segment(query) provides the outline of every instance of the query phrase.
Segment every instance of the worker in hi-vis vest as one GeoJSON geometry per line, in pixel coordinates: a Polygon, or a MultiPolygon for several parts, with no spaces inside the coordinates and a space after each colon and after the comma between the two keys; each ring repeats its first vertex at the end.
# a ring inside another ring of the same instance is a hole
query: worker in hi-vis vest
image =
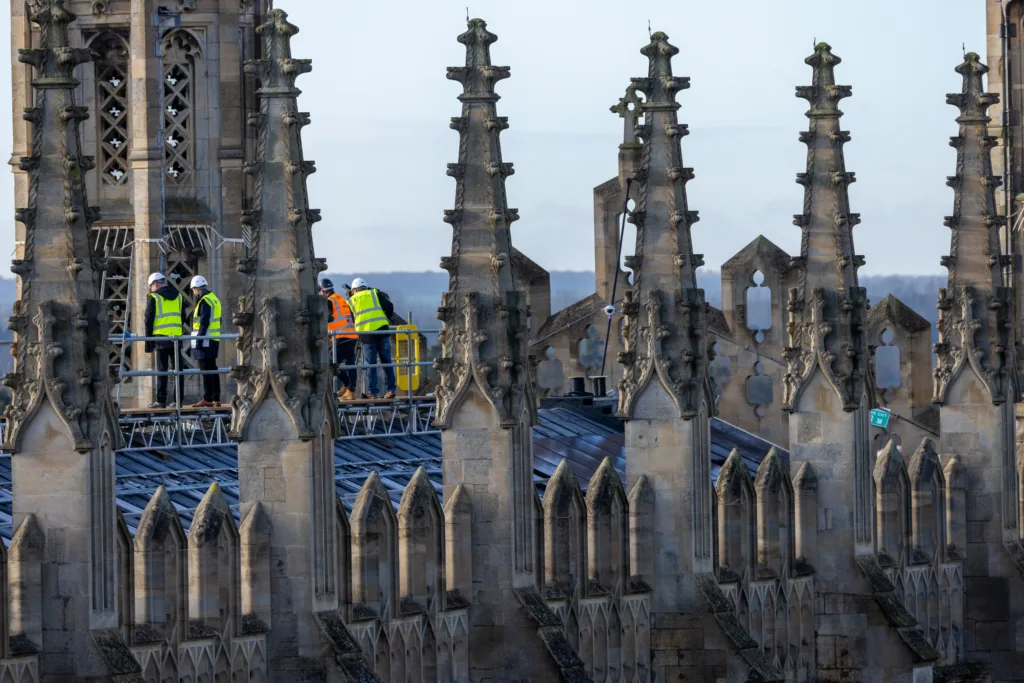
{"type": "MultiPolygon", "coordinates": [[[[352,282],[350,302],[355,322],[355,327],[362,344],[364,364],[373,365],[377,363],[392,364],[391,353],[390,334],[366,334],[372,332],[388,330],[394,313],[394,307],[388,296],[379,290],[368,288],[367,283],[361,278],[357,278],[352,282]]],[[[393,367],[384,367],[387,394],[383,398],[390,399],[395,397],[396,386],[395,371],[393,367]]],[[[378,398],[378,374],[376,368],[369,368],[369,393],[367,398],[378,398]]]]}
{"type": "Polygon", "coordinates": [[[221,403],[220,389],[221,385],[220,375],[214,371],[218,371],[217,362],[221,331],[222,309],[221,303],[215,294],[209,290],[209,285],[205,277],[197,275],[191,280],[191,287],[197,303],[192,315],[192,357],[197,361],[199,369],[205,372],[202,376],[203,393],[200,401],[191,406],[195,408],[220,407],[221,403]]]}
{"type": "MultiPolygon", "coordinates": [[[[168,337],[166,341],[162,340],[145,342],[145,352],[156,352],[156,367],[159,372],[167,372],[175,370],[175,344],[170,338],[183,336],[183,298],[177,290],[170,286],[162,273],[152,273],[148,279],[149,293],[144,319],[146,337],[168,337]]],[[[149,408],[164,408],[168,406],[167,393],[168,375],[159,375],[156,380],[156,394],[154,402],[149,404],[149,408]]],[[[179,401],[184,393],[184,375],[177,375],[177,381],[179,401]]],[[[182,370],[184,366],[179,355],[177,367],[182,370]]]]}
{"type": "MultiPolygon", "coordinates": [[[[329,301],[330,313],[328,332],[333,345],[334,360],[338,366],[355,365],[357,337],[352,312],[348,301],[340,294],[335,292],[333,282],[325,277],[320,284],[321,294],[329,301]]],[[[340,401],[354,400],[357,387],[357,370],[338,367],[337,374],[340,386],[337,396],[340,401]]]]}

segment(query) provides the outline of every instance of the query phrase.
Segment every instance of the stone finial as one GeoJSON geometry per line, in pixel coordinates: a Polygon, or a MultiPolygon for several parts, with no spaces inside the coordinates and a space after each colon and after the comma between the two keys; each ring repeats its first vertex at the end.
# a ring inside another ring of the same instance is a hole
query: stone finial
{"type": "MultiPolygon", "coordinates": [[[[326,431],[335,432],[335,401],[331,387],[326,327],[328,319],[327,303],[318,293],[317,275],[327,267],[325,261],[314,256],[312,225],[320,220],[320,212],[309,207],[307,177],[316,171],[314,162],[304,160],[300,129],[311,121],[308,114],[297,111],[295,77],[311,70],[311,60],[292,59],[290,41],[299,30],[287,21],[287,13],[274,9],[259,30],[265,41],[264,59],[247,61],[246,71],[261,78],[260,110],[248,120],[258,131],[256,161],[245,168],[254,178],[253,208],[244,217],[253,234],[248,258],[239,263],[239,270],[249,275],[233,321],[240,329],[241,364],[231,369],[239,388],[233,400],[232,439],[250,440],[250,418],[266,398],[275,397],[286,412],[295,430],[291,438],[310,440],[326,431]]],[[[273,438],[290,438],[284,433],[273,438]]]]}
{"type": "Polygon", "coordinates": [[[985,110],[998,101],[998,96],[984,92],[982,76],[989,70],[975,53],[968,53],[956,70],[963,78],[962,93],[947,95],[947,103],[959,108],[958,135],[950,140],[957,153],[956,175],[949,177],[947,184],[954,189],[954,211],[944,222],[952,231],[950,253],[940,261],[948,269],[948,285],[939,294],[938,342],[934,348],[938,359],[934,374],[934,402],[941,405],[946,402],[950,388],[958,376],[967,368],[979,378],[994,406],[1017,399],[1019,391],[1014,371],[1014,310],[1012,290],[1002,285],[1001,269],[1006,263],[1000,251],[999,234],[1006,217],[997,215],[995,191],[1001,184],[1001,177],[993,175],[991,151],[997,140],[988,133],[989,118],[985,110]]]}
{"type": "Polygon", "coordinates": [[[246,72],[259,77],[262,85],[258,93],[263,98],[277,97],[290,98],[296,97],[301,93],[295,86],[297,77],[312,70],[312,61],[308,59],[293,59],[291,49],[291,38],[299,32],[299,28],[287,21],[287,13],[279,9],[270,10],[267,22],[257,27],[256,32],[264,37],[266,58],[248,61],[245,67],[246,72]]]}
{"type": "Polygon", "coordinates": [[[89,227],[99,218],[99,209],[89,206],[84,174],[95,166],[92,157],[83,156],[78,124],[88,118],[88,108],[76,105],[74,68],[90,59],[89,50],[68,47],[68,26],[76,16],[65,8],[65,0],[43,0],[30,6],[30,19],[40,27],[40,46],[19,51],[19,60],[33,67],[34,106],[25,109],[24,118],[32,125],[31,155],[20,159],[19,165],[29,176],[28,205],[16,212],[16,219],[25,225],[23,257],[12,262],[12,269],[21,279],[21,299],[15,303],[7,326],[15,332],[15,369],[2,380],[12,391],[12,402],[3,413],[7,421],[4,450],[19,451],[24,428],[44,403],[49,403],[70,433],[79,452],[102,448],[117,449],[121,443],[110,393],[108,341],[109,320],[105,302],[99,300],[99,272],[104,267],[100,256],[93,253],[89,227]]]}
{"type": "Polygon", "coordinates": [[[772,446],[758,468],[754,486],[757,491],[777,492],[786,485],[789,475],[777,448],[772,446]]]}
{"type": "Polygon", "coordinates": [[[519,218],[517,210],[508,206],[504,180],[513,173],[512,164],[503,162],[498,135],[509,126],[506,118],[497,116],[494,84],[509,76],[509,68],[491,65],[490,47],[497,39],[480,19],[472,19],[467,32],[457,39],[466,46],[466,65],[448,68],[448,78],[463,84],[461,116],[452,119],[451,127],[460,135],[458,163],[450,164],[448,174],[457,181],[455,208],[446,212],[444,220],[453,226],[452,254],[442,260],[442,265],[450,274],[449,291],[443,295],[437,318],[442,321],[442,357],[436,361],[441,380],[437,391],[437,424],[444,428],[450,427],[453,413],[474,383],[493,408],[501,425],[507,429],[536,419],[527,350],[527,308],[525,296],[516,289],[512,257],[511,224],[519,218]]]}
{"type": "Polygon", "coordinates": [[[79,81],[73,76],[76,66],[91,61],[89,49],[69,47],[68,26],[78,17],[65,6],[66,0],[39,0],[29,5],[30,20],[40,27],[40,47],[19,49],[19,61],[34,67],[36,75],[33,79],[33,86],[42,89],[63,89],[77,87],[79,81]]]}
{"type": "Polygon", "coordinates": [[[746,465],[738,449],[734,448],[726,459],[720,470],[715,487],[720,503],[739,497],[744,490],[751,489],[753,485],[746,465]]]}
{"type": "Polygon", "coordinates": [[[624,124],[622,147],[639,147],[637,136],[637,127],[642,111],[643,100],[637,93],[635,86],[631,84],[627,88],[623,97],[619,99],[618,103],[610,107],[610,111],[623,119],[624,124]]]}
{"type": "Polygon", "coordinates": [[[702,290],[696,288],[697,257],[693,253],[691,227],[699,219],[696,211],[689,210],[685,186],[694,177],[692,168],[684,167],[680,142],[688,127],[678,123],[676,93],[689,87],[689,78],[673,76],[671,58],[678,53],[665,34],[658,31],[641,51],[649,60],[649,77],[632,79],[633,87],[646,95],[642,106],[644,124],[636,129],[643,142],[641,166],[633,173],[638,185],[637,206],[628,219],[637,226],[636,254],[632,257],[633,287],[625,292],[623,310],[628,321],[629,351],[619,355],[625,374],[620,382],[619,415],[631,419],[638,399],[655,377],[672,400],[681,418],[689,419],[698,416],[702,403],[708,412],[714,411],[713,388],[708,368],[710,361],[707,339],[707,307],[702,290]]]}
{"type": "Polygon", "coordinates": [[[913,454],[907,468],[909,478],[913,487],[918,490],[923,486],[923,482],[932,480],[937,472],[941,472],[942,468],[934,443],[931,439],[926,437],[922,441],[918,448],[913,454]]]}
{"type": "Polygon", "coordinates": [[[841,61],[826,43],[819,43],[805,62],[813,68],[812,85],[797,87],[796,94],[809,102],[809,129],[799,137],[808,146],[807,169],[795,180],[805,188],[803,211],[794,217],[794,223],[802,230],[801,255],[795,261],[798,271],[798,286],[790,290],[788,303],[790,340],[784,353],[788,366],[784,381],[784,410],[795,411],[804,388],[819,370],[838,395],[846,411],[856,410],[871,391],[872,382],[869,353],[864,330],[867,310],[866,291],[859,286],[857,270],[865,261],[854,252],[852,228],[860,222],[859,215],[850,211],[848,187],[856,177],[844,167],[843,145],[850,140],[849,132],[840,130],[838,101],[851,95],[851,86],[836,85],[834,69],[841,61]]]}

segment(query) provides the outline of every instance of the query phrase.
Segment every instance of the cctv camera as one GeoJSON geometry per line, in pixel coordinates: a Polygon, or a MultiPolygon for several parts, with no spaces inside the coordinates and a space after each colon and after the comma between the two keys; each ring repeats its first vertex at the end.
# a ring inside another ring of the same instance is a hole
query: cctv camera
{"type": "Polygon", "coordinates": [[[616,311],[615,307],[611,304],[609,304],[603,309],[606,314],[610,316],[614,314],[616,311]]]}

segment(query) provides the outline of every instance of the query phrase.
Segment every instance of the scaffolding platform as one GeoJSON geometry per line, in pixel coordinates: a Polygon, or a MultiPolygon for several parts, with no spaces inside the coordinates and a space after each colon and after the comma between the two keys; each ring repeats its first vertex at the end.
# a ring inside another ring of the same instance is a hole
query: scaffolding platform
{"type": "MultiPolygon", "coordinates": [[[[157,450],[163,448],[207,447],[234,443],[229,435],[232,412],[230,406],[226,404],[218,408],[159,408],[125,409],[120,412],[119,420],[125,444],[124,451],[157,450]]],[[[365,399],[338,403],[339,439],[366,439],[438,433],[432,424],[436,406],[434,397],[401,397],[394,399],[365,399]]]]}

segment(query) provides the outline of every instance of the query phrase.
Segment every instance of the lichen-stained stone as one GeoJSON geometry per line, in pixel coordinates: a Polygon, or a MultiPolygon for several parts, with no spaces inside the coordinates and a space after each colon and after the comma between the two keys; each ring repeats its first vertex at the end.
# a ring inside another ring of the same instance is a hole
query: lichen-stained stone
{"type": "MultiPolygon", "coordinates": [[[[296,79],[312,69],[310,60],[293,58],[290,41],[298,31],[281,9],[271,10],[258,30],[264,42],[261,58],[246,63],[246,72],[259,79],[259,110],[250,114],[248,124],[255,129],[257,139],[255,160],[243,169],[254,182],[253,202],[243,219],[252,236],[246,259],[238,263],[239,272],[249,276],[232,321],[239,329],[240,363],[230,370],[239,387],[232,401],[232,436],[238,440],[241,517],[248,519],[257,505],[261,510],[260,537],[269,537],[269,547],[259,552],[268,554],[273,568],[263,589],[270,595],[246,594],[247,609],[270,627],[267,634],[268,678],[295,680],[325,676],[334,669],[337,639],[323,630],[324,621],[315,615],[340,609],[348,590],[338,585],[347,556],[339,547],[333,442],[336,432],[336,405],[331,386],[327,330],[328,304],[318,292],[317,276],[327,265],[314,255],[313,226],[321,215],[309,205],[307,179],[317,168],[303,157],[301,131],[312,119],[298,109],[296,79]]],[[[246,560],[255,562],[259,543],[246,545],[246,560]]],[[[254,578],[267,575],[255,564],[245,567],[254,578]]]]}
{"type": "MultiPolygon", "coordinates": [[[[443,326],[436,422],[443,430],[444,497],[447,505],[453,496],[462,495],[472,501],[472,585],[468,609],[469,679],[494,681],[557,680],[560,662],[550,655],[539,635],[539,628],[559,628],[535,620],[515,593],[530,586],[535,593],[539,574],[538,522],[533,490],[531,426],[536,422],[535,394],[527,352],[528,334],[526,302],[512,271],[511,224],[520,217],[508,204],[505,182],[513,167],[502,159],[499,135],[510,124],[497,114],[495,84],[510,75],[510,68],[492,65],[490,47],[498,39],[481,19],[472,19],[458,41],[466,47],[466,65],[448,68],[448,77],[463,86],[461,115],[452,119],[451,126],[459,135],[458,160],[449,164],[448,173],[456,182],[455,207],[444,214],[453,231],[451,255],[443,257],[440,266],[450,273],[449,291],[444,294],[437,314],[443,326]]],[[[464,574],[458,573],[459,593],[465,589],[464,574]]]]}
{"type": "Polygon", "coordinates": [[[99,293],[99,276],[104,267],[103,255],[93,251],[90,228],[99,218],[98,208],[89,205],[85,176],[94,166],[94,158],[83,155],[79,124],[89,119],[88,109],[76,103],[78,66],[90,62],[90,50],[72,46],[74,15],[65,0],[42,0],[29,5],[29,20],[39,28],[38,39],[32,47],[18,50],[18,60],[31,68],[32,105],[23,113],[31,131],[30,147],[17,164],[30,180],[25,204],[15,216],[24,227],[24,246],[11,268],[20,277],[20,298],[7,325],[15,332],[14,371],[3,378],[13,395],[6,412],[5,450],[18,455],[12,462],[13,525],[25,531],[12,550],[18,609],[13,616],[22,643],[33,642],[38,655],[38,674],[44,681],[70,674],[83,678],[117,675],[131,676],[140,669],[128,653],[120,628],[114,453],[122,441],[111,397],[108,339],[109,319],[99,293]],[[17,559],[35,554],[35,562],[21,564],[17,559]],[[36,536],[41,543],[25,543],[36,536]]]}
{"type": "Polygon", "coordinates": [[[1024,645],[1024,626],[1008,615],[1024,613],[1024,580],[1016,561],[1020,554],[1020,480],[1022,465],[1015,443],[1015,402],[1020,399],[1011,332],[1015,327],[1014,292],[1003,285],[999,231],[1006,221],[996,209],[996,190],[1002,182],[992,171],[992,152],[998,141],[989,132],[988,108],[998,102],[998,97],[985,91],[984,77],[988,70],[976,53],[967,53],[956,71],[963,78],[961,91],[947,96],[947,102],[959,110],[957,135],[949,141],[956,151],[956,173],[946,183],[954,190],[953,213],[944,220],[951,233],[949,254],[941,259],[948,272],[948,286],[939,290],[934,399],[938,405],[947,500],[946,556],[961,563],[966,603],[954,605],[955,616],[963,615],[962,643],[967,661],[984,657],[994,678],[1003,678],[1002,671],[1019,666],[1024,645]]]}

